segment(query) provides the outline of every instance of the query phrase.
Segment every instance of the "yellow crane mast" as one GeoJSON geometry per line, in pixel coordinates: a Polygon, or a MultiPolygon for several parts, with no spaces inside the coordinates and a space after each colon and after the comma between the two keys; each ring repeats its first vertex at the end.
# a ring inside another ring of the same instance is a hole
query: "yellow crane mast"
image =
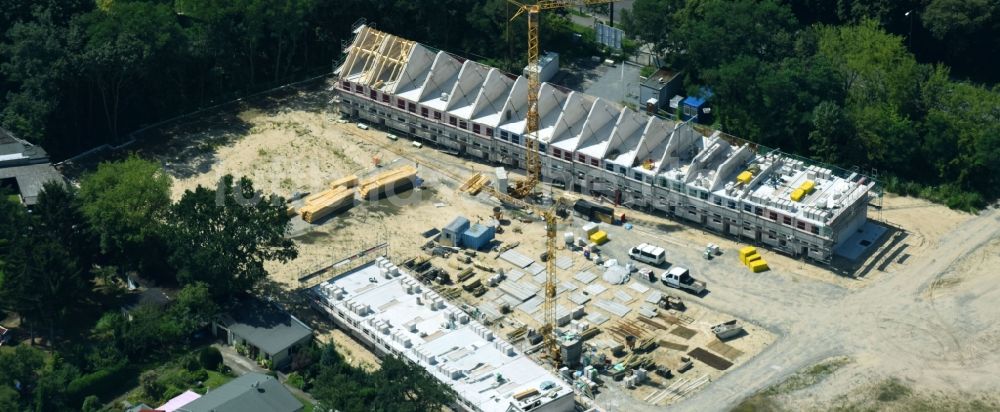
{"type": "Polygon", "coordinates": [[[515,182],[511,190],[511,195],[517,198],[524,198],[531,194],[541,177],[541,163],[538,142],[539,116],[537,104],[540,85],[539,74],[540,70],[539,63],[539,16],[541,11],[578,6],[609,4],[619,0],[543,0],[533,4],[524,4],[514,0],[506,0],[518,8],[511,20],[515,19],[523,14],[527,14],[528,26],[528,47],[527,51],[528,63],[528,108],[525,141],[526,154],[525,159],[525,168],[527,175],[525,179],[515,182]]]}

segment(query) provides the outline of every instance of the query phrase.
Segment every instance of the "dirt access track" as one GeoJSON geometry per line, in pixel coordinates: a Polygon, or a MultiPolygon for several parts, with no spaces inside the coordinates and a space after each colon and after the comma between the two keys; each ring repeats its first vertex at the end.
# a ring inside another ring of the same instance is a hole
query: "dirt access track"
{"type": "MultiPolygon", "coordinates": [[[[700,271],[710,283],[712,292],[698,302],[710,309],[750,320],[774,333],[778,338],[761,353],[673,407],[685,411],[729,410],[746,398],[822,360],[839,355],[854,361],[818,388],[820,398],[848,392],[869,376],[899,377],[918,391],[953,393],[1000,393],[1000,304],[1000,210],[990,209],[976,216],[960,214],[922,200],[886,196],[881,217],[906,231],[909,258],[896,260],[858,280],[840,278],[813,266],[764,251],[774,271],[752,276],[735,262],[734,242],[675,224],[672,231],[655,233],[688,255],[696,256],[707,240],[723,245],[732,264],[715,264],[700,271]]],[[[312,234],[299,240],[301,259],[268,267],[275,281],[294,287],[294,278],[319,263],[358,249],[358,245],[377,240],[376,231],[393,241],[393,257],[414,256],[421,231],[441,226],[458,213],[473,218],[483,207],[455,193],[455,176],[468,177],[473,169],[488,170],[485,165],[470,163],[428,148],[414,148],[404,140],[389,142],[384,132],[359,130],[352,124],[339,124],[324,85],[316,85],[165,129],[138,149],[140,155],[160,160],[175,178],[175,197],[198,184],[211,184],[224,173],[251,176],[259,188],[285,195],[298,190],[316,190],[335,177],[369,169],[371,156],[382,156],[383,161],[406,161],[450,169],[449,176],[427,170],[419,172],[431,188],[425,201],[402,210],[357,207],[335,222],[317,227],[312,234]],[[340,231],[365,222],[377,222],[382,230],[358,230],[340,231]],[[433,205],[446,202],[446,209],[433,205]]],[[[607,410],[649,410],[654,408],[629,396],[597,399],[607,410]]],[[[525,226],[526,238],[541,229],[525,226]]]]}

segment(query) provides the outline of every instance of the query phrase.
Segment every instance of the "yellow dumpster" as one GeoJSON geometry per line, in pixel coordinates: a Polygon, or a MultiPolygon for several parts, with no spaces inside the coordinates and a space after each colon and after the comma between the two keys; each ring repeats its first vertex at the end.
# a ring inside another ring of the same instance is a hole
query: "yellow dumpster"
{"type": "Polygon", "coordinates": [[[799,202],[804,197],[805,193],[801,188],[792,191],[790,198],[792,201],[799,202]]]}
{"type": "Polygon", "coordinates": [[[757,252],[755,247],[747,246],[739,249],[739,259],[745,266],[747,261],[746,258],[750,255],[756,254],[757,252]]]}
{"type": "Polygon", "coordinates": [[[753,273],[758,273],[763,272],[769,270],[767,263],[762,258],[757,260],[753,261],[749,264],[749,267],[753,273]]]}
{"type": "Polygon", "coordinates": [[[815,182],[811,180],[806,180],[798,187],[806,194],[811,194],[815,189],[815,182]]]}
{"type": "Polygon", "coordinates": [[[602,245],[608,241],[607,233],[603,231],[599,230],[590,235],[589,238],[590,241],[598,245],[602,245]]]}
{"type": "Polygon", "coordinates": [[[753,174],[749,171],[742,171],[737,177],[737,181],[740,183],[744,184],[748,184],[751,180],[753,176],[753,174]]]}

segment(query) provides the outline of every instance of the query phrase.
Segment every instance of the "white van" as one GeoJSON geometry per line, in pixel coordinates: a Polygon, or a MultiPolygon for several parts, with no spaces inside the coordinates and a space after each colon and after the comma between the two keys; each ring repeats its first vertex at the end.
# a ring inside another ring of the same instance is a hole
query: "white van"
{"type": "Polygon", "coordinates": [[[629,250],[629,257],[635,260],[653,265],[661,265],[666,261],[665,257],[666,253],[664,248],[651,245],[646,243],[643,243],[634,247],[629,250]]]}

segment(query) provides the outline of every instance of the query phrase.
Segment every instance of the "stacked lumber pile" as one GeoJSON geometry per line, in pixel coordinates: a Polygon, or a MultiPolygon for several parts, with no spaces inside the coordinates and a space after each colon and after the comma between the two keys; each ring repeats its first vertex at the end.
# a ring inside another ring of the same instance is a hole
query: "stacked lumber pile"
{"type": "Polygon", "coordinates": [[[325,190],[308,196],[304,199],[304,206],[298,210],[305,222],[312,223],[332,213],[346,208],[353,205],[354,195],[354,188],[358,183],[358,177],[355,175],[351,175],[332,181],[329,185],[330,189],[325,190]]]}
{"type": "Polygon", "coordinates": [[[407,165],[402,167],[384,172],[367,179],[361,182],[358,192],[362,200],[377,200],[384,195],[391,195],[410,189],[415,181],[416,173],[416,169],[412,166],[407,165]]]}

